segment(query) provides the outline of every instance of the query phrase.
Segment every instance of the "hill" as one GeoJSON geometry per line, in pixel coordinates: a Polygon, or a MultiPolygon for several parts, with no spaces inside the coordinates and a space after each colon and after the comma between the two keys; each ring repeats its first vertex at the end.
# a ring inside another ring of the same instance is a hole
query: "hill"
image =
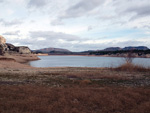
{"type": "Polygon", "coordinates": [[[54,54],[63,53],[70,53],[72,52],[66,49],[59,48],[55,48],[49,47],[51,48],[46,48],[35,50],[33,50],[33,52],[38,53],[44,53],[53,54],[56,53],[54,54]]]}
{"type": "Polygon", "coordinates": [[[121,50],[148,50],[149,48],[145,46],[128,46],[130,47],[126,47],[121,50]]]}
{"type": "Polygon", "coordinates": [[[110,47],[103,50],[104,51],[117,51],[123,49],[119,47],[110,47]]]}

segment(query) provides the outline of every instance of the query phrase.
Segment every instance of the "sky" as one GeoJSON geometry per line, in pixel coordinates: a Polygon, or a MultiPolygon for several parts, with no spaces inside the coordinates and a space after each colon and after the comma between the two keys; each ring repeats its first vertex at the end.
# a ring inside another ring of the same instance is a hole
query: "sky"
{"type": "Polygon", "coordinates": [[[27,46],[32,50],[51,47],[67,49],[73,51],[100,50],[109,47],[114,47],[137,46],[146,46],[150,48],[150,0],[0,0],[0,34],[7,39],[7,43],[11,43],[17,46],[27,46]]]}

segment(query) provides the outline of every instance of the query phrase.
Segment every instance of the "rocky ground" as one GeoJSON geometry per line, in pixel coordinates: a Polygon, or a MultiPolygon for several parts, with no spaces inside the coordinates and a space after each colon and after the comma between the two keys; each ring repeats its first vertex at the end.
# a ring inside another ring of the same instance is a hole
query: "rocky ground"
{"type": "Polygon", "coordinates": [[[107,68],[75,68],[71,67],[53,68],[31,68],[24,66],[25,68],[20,69],[16,68],[8,68],[0,69],[0,84],[9,84],[13,85],[22,84],[35,84],[44,85],[52,87],[68,87],[73,85],[78,86],[86,85],[94,87],[109,86],[128,86],[133,87],[140,86],[149,87],[150,85],[150,71],[144,72],[130,72],[118,71],[107,68]]]}

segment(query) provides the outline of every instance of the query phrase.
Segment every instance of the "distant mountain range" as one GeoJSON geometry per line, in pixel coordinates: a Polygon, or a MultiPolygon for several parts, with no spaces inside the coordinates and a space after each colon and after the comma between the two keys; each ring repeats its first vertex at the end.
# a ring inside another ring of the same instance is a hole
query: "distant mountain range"
{"type": "Polygon", "coordinates": [[[126,50],[148,50],[149,48],[145,46],[129,46],[127,47],[122,48],[118,47],[110,47],[103,50],[104,51],[113,51],[126,50]]]}
{"type": "Polygon", "coordinates": [[[35,50],[32,51],[36,53],[41,53],[56,54],[87,54],[85,55],[90,54],[90,52],[104,51],[108,52],[106,51],[123,51],[138,50],[149,50],[149,48],[145,46],[129,46],[127,47],[122,48],[118,47],[112,47],[106,48],[102,50],[91,50],[80,52],[73,52],[69,50],[60,48],[55,48],[49,47],[51,48],[46,48],[35,50]]]}

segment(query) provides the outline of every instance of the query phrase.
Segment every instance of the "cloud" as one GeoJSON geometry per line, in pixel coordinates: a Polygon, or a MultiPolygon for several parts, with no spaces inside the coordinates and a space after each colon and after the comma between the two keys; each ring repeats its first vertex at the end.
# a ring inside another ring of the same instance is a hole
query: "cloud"
{"type": "Polygon", "coordinates": [[[148,26],[148,24],[142,27],[149,29],[150,29],[150,23],[148,26]]]}
{"type": "Polygon", "coordinates": [[[45,38],[48,40],[61,40],[70,41],[74,41],[80,39],[80,38],[74,35],[67,34],[59,32],[47,31],[31,31],[30,33],[30,37],[35,38],[40,38],[38,37],[42,38],[40,37],[45,38]]]}
{"type": "Polygon", "coordinates": [[[12,31],[3,33],[3,35],[15,35],[19,36],[20,31],[19,30],[17,31],[12,31]]]}
{"type": "Polygon", "coordinates": [[[138,40],[128,40],[126,41],[116,41],[115,45],[119,46],[119,47],[132,46],[141,46],[145,45],[145,40],[142,41],[138,40]]]}
{"type": "Polygon", "coordinates": [[[3,25],[7,26],[11,26],[18,25],[23,23],[23,21],[16,19],[15,19],[11,21],[5,21],[4,19],[0,19],[0,23],[3,25]]]}
{"type": "Polygon", "coordinates": [[[90,31],[94,28],[92,26],[88,26],[87,30],[90,31]]]}
{"type": "Polygon", "coordinates": [[[78,3],[74,5],[69,7],[65,12],[64,14],[59,17],[63,19],[64,18],[74,18],[84,16],[88,13],[93,10],[105,2],[102,0],[80,0],[80,2],[78,2],[78,3]]]}
{"type": "Polygon", "coordinates": [[[144,15],[149,16],[150,12],[150,4],[145,4],[147,5],[136,7],[134,7],[127,10],[129,13],[129,11],[134,12],[136,12],[138,16],[139,15],[144,15]]]}
{"type": "Polygon", "coordinates": [[[137,18],[145,17],[146,16],[150,16],[150,4],[147,4],[142,6],[136,7],[132,7],[126,10],[126,12],[129,12],[127,13],[132,12],[136,13],[137,14],[133,17],[132,18],[132,19],[137,18]]]}
{"type": "Polygon", "coordinates": [[[61,19],[56,19],[52,21],[51,24],[52,25],[54,26],[59,25],[63,25],[64,24],[61,19]]]}
{"type": "Polygon", "coordinates": [[[30,31],[29,33],[29,37],[24,38],[26,39],[20,39],[22,38],[15,39],[13,38],[9,39],[9,43],[10,42],[15,45],[19,46],[20,45],[28,46],[32,49],[37,49],[49,47],[66,48],[70,49],[72,47],[76,44],[80,42],[80,40],[83,40],[80,37],[73,35],[63,33],[59,32],[47,31],[30,31]],[[17,43],[16,41],[17,39],[17,43]]]}
{"type": "Polygon", "coordinates": [[[8,0],[0,0],[1,7],[0,14],[0,22],[1,28],[0,33],[7,36],[7,39],[13,42],[14,44],[25,45],[29,46],[32,49],[47,47],[57,47],[70,49],[74,51],[86,50],[93,49],[102,49],[106,47],[112,46],[145,45],[150,45],[150,40],[146,39],[148,41],[135,41],[135,39],[140,38],[142,39],[150,36],[149,32],[150,26],[150,4],[149,0],[87,0],[27,0],[18,0],[12,1],[8,0]],[[101,39],[101,37],[108,37],[106,38],[101,39]],[[19,19],[13,19],[17,17],[19,19]],[[60,24],[62,26],[56,26],[60,24]]]}
{"type": "Polygon", "coordinates": [[[150,15],[150,4],[149,0],[135,0],[137,1],[131,0],[132,1],[128,0],[121,1],[119,0],[115,0],[113,1],[113,5],[115,8],[117,13],[122,16],[124,15],[125,16],[130,15],[131,17],[131,19],[139,18],[143,17],[148,16],[150,15]]]}
{"type": "Polygon", "coordinates": [[[47,5],[48,1],[49,0],[30,0],[28,3],[29,8],[30,7],[33,7],[40,8],[46,5],[47,5]]]}

